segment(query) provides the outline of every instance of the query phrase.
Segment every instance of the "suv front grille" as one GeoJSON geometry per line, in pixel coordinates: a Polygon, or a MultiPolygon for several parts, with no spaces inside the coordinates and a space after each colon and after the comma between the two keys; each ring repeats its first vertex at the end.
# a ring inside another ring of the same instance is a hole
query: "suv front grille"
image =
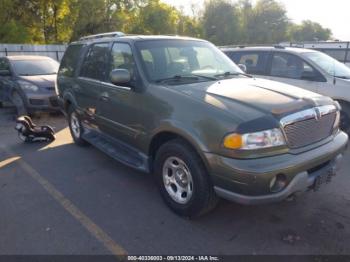
{"type": "Polygon", "coordinates": [[[337,111],[335,106],[322,106],[324,107],[319,107],[300,112],[287,117],[281,121],[283,126],[289,148],[298,148],[306,146],[315,143],[324,139],[332,135],[334,123],[336,119],[337,111]]]}

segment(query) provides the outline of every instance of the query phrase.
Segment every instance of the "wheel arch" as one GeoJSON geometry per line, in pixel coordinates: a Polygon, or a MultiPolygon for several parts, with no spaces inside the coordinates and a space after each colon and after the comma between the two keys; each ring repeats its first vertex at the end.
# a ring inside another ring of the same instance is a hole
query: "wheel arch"
{"type": "Polygon", "coordinates": [[[172,140],[179,139],[183,141],[193,149],[198,155],[202,161],[207,170],[209,171],[209,166],[206,160],[204,152],[208,152],[208,149],[196,138],[192,136],[188,133],[182,130],[171,130],[163,130],[156,133],[152,138],[149,144],[148,151],[150,162],[150,170],[152,171],[153,167],[153,163],[156,154],[160,147],[164,144],[172,140]]]}

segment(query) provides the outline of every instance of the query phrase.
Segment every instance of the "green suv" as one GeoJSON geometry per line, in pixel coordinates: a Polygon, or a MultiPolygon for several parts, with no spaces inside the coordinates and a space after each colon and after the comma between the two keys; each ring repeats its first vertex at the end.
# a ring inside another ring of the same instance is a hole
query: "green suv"
{"type": "Polygon", "coordinates": [[[168,206],[178,214],[190,217],[198,216],[212,209],[220,197],[244,204],[259,204],[281,201],[299,192],[318,189],[321,184],[329,182],[335,174],[348,141],[347,135],[339,130],[339,104],[328,97],[281,83],[256,79],[243,73],[238,66],[212,44],[206,41],[191,38],[164,36],[131,36],[116,32],[85,37],[69,45],[60,66],[57,82],[57,90],[61,107],[67,116],[71,133],[75,143],[82,146],[92,144],[118,161],[141,171],[154,173],[162,196],[168,206]]]}

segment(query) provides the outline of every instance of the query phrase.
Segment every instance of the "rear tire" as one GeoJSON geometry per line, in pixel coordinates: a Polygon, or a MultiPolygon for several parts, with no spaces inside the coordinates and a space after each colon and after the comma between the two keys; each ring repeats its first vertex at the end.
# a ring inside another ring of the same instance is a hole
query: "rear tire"
{"type": "Polygon", "coordinates": [[[159,189],[163,199],[168,206],[178,215],[192,218],[200,216],[208,212],[214,208],[218,202],[218,198],[214,191],[209,175],[202,161],[195,150],[183,140],[179,139],[175,139],[162,145],[156,154],[154,168],[159,189]]]}
{"type": "Polygon", "coordinates": [[[82,137],[84,130],[80,120],[78,114],[73,106],[70,106],[68,110],[68,120],[70,132],[73,139],[74,143],[80,146],[87,146],[88,144],[82,137]]]}

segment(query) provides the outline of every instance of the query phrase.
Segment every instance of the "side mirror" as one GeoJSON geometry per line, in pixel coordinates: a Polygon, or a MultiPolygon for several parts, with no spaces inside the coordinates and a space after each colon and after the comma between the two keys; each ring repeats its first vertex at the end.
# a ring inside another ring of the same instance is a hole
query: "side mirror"
{"type": "Polygon", "coordinates": [[[4,77],[8,76],[11,76],[11,72],[8,70],[0,70],[0,76],[4,77]]]}
{"type": "Polygon", "coordinates": [[[303,71],[301,75],[301,79],[303,80],[314,81],[316,80],[317,76],[314,71],[303,71]]]}
{"type": "Polygon", "coordinates": [[[131,75],[129,71],[130,70],[124,69],[115,69],[111,71],[110,76],[110,80],[114,85],[118,85],[125,84],[129,83],[131,79],[131,75]]]}
{"type": "Polygon", "coordinates": [[[238,66],[245,74],[247,72],[247,68],[246,65],[242,64],[238,64],[238,66]]]}

